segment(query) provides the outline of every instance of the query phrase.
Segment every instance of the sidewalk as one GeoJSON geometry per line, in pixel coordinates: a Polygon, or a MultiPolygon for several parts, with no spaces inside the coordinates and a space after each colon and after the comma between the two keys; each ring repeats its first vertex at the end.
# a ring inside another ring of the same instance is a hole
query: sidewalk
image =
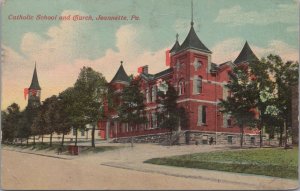
{"type": "MultiPolygon", "coordinates": [[[[218,150],[225,150],[230,149],[229,147],[217,145],[208,145],[198,146],[194,145],[172,146],[165,146],[149,144],[135,144],[134,147],[130,147],[130,144],[120,144],[125,147],[116,150],[112,150],[99,153],[92,153],[76,156],[61,154],[63,155],[58,155],[53,151],[37,151],[29,149],[22,149],[18,148],[14,149],[10,147],[1,147],[5,150],[12,150],[25,153],[68,160],[71,160],[77,164],[87,164],[100,167],[103,166],[142,172],[146,173],[155,174],[167,175],[175,177],[179,177],[196,180],[195,179],[206,181],[211,181],[216,183],[233,184],[239,186],[245,187],[245,189],[264,190],[276,189],[277,190],[294,189],[298,187],[298,181],[294,180],[271,177],[266,176],[235,173],[226,172],[211,170],[197,169],[166,166],[143,163],[145,160],[153,158],[187,154],[196,153],[217,151],[218,150]]],[[[113,145],[115,146],[119,144],[102,143],[103,146],[113,145]]]]}
{"type": "Polygon", "coordinates": [[[158,165],[142,163],[120,163],[108,162],[106,163],[102,163],[101,165],[118,168],[131,170],[150,173],[155,173],[172,176],[196,179],[206,180],[213,181],[219,183],[228,183],[245,186],[245,189],[264,190],[279,190],[294,189],[298,187],[298,181],[294,180],[271,177],[256,175],[245,174],[225,172],[219,171],[199,169],[176,167],[158,165]]]}

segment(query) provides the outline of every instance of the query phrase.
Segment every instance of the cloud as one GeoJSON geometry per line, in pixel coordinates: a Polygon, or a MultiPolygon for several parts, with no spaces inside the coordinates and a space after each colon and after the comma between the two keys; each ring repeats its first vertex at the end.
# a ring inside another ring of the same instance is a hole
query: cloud
{"type": "Polygon", "coordinates": [[[270,9],[266,9],[260,12],[256,11],[248,11],[244,9],[239,5],[233,6],[234,7],[219,10],[219,14],[215,20],[215,22],[220,23],[226,23],[233,26],[237,26],[249,24],[264,25],[274,23],[290,23],[297,24],[298,22],[298,6],[294,3],[292,4],[279,4],[275,7],[277,8],[270,9]]]}
{"type": "MultiPolygon", "coordinates": [[[[249,44],[251,48],[258,58],[269,56],[267,55],[271,54],[275,54],[280,55],[283,59],[287,61],[287,60],[298,61],[298,49],[293,47],[286,43],[282,41],[278,40],[273,40],[268,43],[266,47],[260,47],[250,43],[249,44]]],[[[232,39],[227,39],[217,44],[212,48],[213,54],[212,61],[219,64],[228,61],[234,61],[237,57],[242,49],[245,42],[246,41],[240,38],[230,38],[232,39]]]]}
{"type": "Polygon", "coordinates": [[[212,49],[213,54],[212,57],[212,61],[217,63],[219,64],[223,63],[227,61],[234,60],[241,50],[242,46],[244,42],[242,38],[229,38],[231,39],[227,39],[215,45],[212,49]]]}
{"type": "Polygon", "coordinates": [[[3,88],[2,97],[3,95],[2,110],[13,102],[17,102],[23,109],[27,103],[23,97],[23,89],[29,86],[31,81],[35,60],[37,63],[37,68],[39,80],[42,90],[42,100],[52,95],[56,94],[73,85],[80,71],[83,66],[89,66],[102,73],[109,82],[112,79],[120,65],[120,61],[123,60],[125,69],[128,74],[136,74],[138,66],[149,65],[149,72],[155,73],[167,68],[164,62],[166,48],[155,51],[149,51],[146,47],[142,47],[137,40],[141,35],[143,29],[129,25],[124,25],[119,27],[115,34],[116,46],[117,49],[110,48],[93,60],[87,56],[88,52],[91,48],[85,47],[86,34],[88,33],[89,25],[79,25],[72,22],[62,22],[57,26],[52,26],[47,32],[46,38],[40,34],[34,33],[26,33],[23,37],[21,45],[21,54],[4,45],[5,55],[3,69],[3,88]]]}

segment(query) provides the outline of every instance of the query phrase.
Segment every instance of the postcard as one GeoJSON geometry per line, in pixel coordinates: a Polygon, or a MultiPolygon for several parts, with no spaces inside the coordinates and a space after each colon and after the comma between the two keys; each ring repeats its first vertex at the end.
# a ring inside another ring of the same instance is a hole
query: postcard
{"type": "Polygon", "coordinates": [[[249,1],[229,0],[28,0],[1,0],[1,188],[5,190],[69,190],[73,189],[114,190],[165,190],[285,190],[298,188],[298,172],[299,96],[298,92],[299,80],[299,2],[295,0],[255,0],[249,1]]]}

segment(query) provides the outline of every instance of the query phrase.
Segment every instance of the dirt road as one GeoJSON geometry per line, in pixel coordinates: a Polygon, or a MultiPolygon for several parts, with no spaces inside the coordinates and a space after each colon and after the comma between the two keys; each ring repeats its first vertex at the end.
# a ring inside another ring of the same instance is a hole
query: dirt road
{"type": "Polygon", "coordinates": [[[147,159],[162,156],[168,156],[199,152],[205,152],[228,149],[224,147],[209,146],[205,147],[189,146],[181,146],[163,147],[158,145],[144,144],[137,144],[133,147],[127,147],[117,150],[108,151],[101,153],[93,153],[76,156],[64,155],[58,155],[53,152],[47,151],[34,151],[26,149],[17,149],[13,152],[10,147],[2,147],[1,176],[2,189],[13,189],[17,190],[22,189],[80,189],[84,190],[89,189],[177,189],[185,190],[190,189],[223,189],[234,190],[251,189],[255,190],[262,189],[277,189],[282,190],[296,188],[298,184],[296,180],[291,180],[261,176],[197,169],[193,169],[146,164],[142,162],[147,159]],[[32,152],[30,154],[21,152],[32,152]]]}
{"type": "Polygon", "coordinates": [[[61,159],[12,151],[2,150],[2,189],[77,189],[242,189],[241,185],[230,184],[226,183],[217,183],[212,181],[184,178],[152,173],[147,173],[123,169],[105,166],[95,163],[89,164],[82,161],[61,159]]]}

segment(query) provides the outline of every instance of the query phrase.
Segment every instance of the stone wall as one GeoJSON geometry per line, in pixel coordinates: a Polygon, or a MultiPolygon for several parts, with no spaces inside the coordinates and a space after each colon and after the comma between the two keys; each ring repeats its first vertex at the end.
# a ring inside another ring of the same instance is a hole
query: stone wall
{"type": "Polygon", "coordinates": [[[112,139],[112,142],[117,143],[130,143],[133,138],[133,140],[134,143],[163,143],[164,141],[169,139],[170,135],[170,133],[161,133],[157,134],[143,135],[138,136],[126,137],[116,138],[112,139]]]}
{"type": "MultiPolygon", "coordinates": [[[[213,139],[213,144],[216,144],[216,136],[217,134],[217,145],[240,145],[240,133],[214,133],[210,132],[190,131],[183,131],[179,133],[174,132],[172,136],[174,141],[173,144],[199,144],[197,145],[205,144],[209,144],[210,137],[214,138],[213,139]]],[[[134,143],[148,143],[167,144],[169,143],[170,133],[161,133],[159,134],[143,135],[139,136],[127,137],[116,138],[112,139],[112,142],[119,143],[130,143],[132,138],[134,143]]],[[[244,146],[259,146],[260,138],[259,140],[259,135],[244,135],[244,146]]],[[[263,139],[263,144],[265,145],[269,143],[263,139]]]]}

